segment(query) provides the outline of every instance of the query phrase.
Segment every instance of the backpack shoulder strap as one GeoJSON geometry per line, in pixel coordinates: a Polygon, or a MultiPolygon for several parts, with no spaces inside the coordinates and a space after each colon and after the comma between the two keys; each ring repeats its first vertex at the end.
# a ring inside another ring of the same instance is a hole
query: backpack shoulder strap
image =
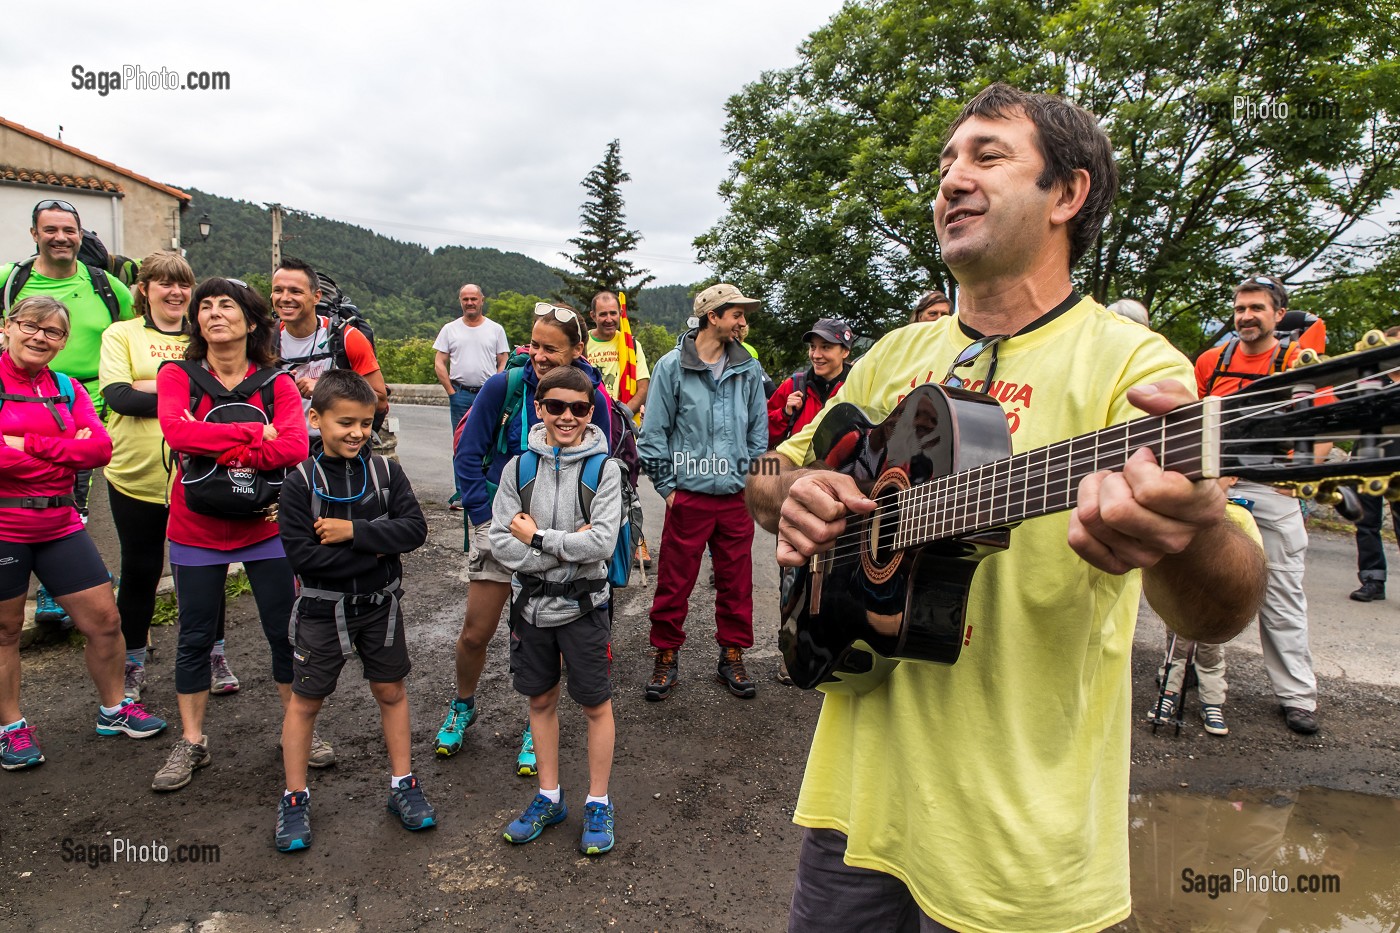
{"type": "Polygon", "coordinates": [[[117,322],[120,318],[120,304],[111,286],[109,278],[105,270],[97,266],[90,265],[85,263],[89,273],[93,289],[107,308],[112,322],[117,322]]]}
{"type": "Polygon", "coordinates": [[[14,263],[4,285],[3,300],[3,309],[7,315],[18,294],[23,288],[30,276],[34,262],[34,257],[29,259],[14,263]]]}
{"type": "Polygon", "coordinates": [[[187,374],[190,385],[190,413],[196,412],[199,401],[206,395],[217,397],[229,394],[229,390],[196,360],[173,360],[161,365],[176,365],[187,374]]]}
{"type": "Polygon", "coordinates": [[[389,488],[390,479],[388,462],[383,455],[370,455],[368,467],[373,485],[373,493],[379,500],[382,514],[387,516],[389,512],[390,493],[389,488]]]}
{"type": "Polygon", "coordinates": [[[805,393],[806,384],[805,371],[799,371],[792,374],[793,392],[805,393]]]}
{"type": "Polygon", "coordinates": [[[53,372],[57,385],[59,394],[59,398],[67,404],[71,408],[75,402],[76,396],[73,387],[72,379],[67,374],[60,372],[53,372]]]}
{"type": "Polygon", "coordinates": [[[507,381],[506,394],[496,434],[496,450],[504,455],[510,455],[506,440],[507,432],[506,428],[510,420],[524,408],[525,386],[523,366],[507,370],[507,381]]]}
{"type": "Polygon", "coordinates": [[[1221,353],[1217,358],[1216,365],[1206,383],[1205,390],[1207,395],[1209,395],[1215,383],[1228,369],[1229,363],[1239,342],[1238,336],[1231,336],[1221,353]]]}
{"type": "Polygon", "coordinates": [[[311,514],[313,524],[320,518],[321,506],[320,498],[315,494],[314,471],[320,469],[309,459],[301,462],[296,469],[307,483],[311,514]]]}
{"type": "Polygon", "coordinates": [[[517,488],[521,503],[521,512],[529,514],[534,482],[537,473],[539,461],[539,456],[534,450],[525,450],[516,459],[516,472],[517,488]]]}
{"type": "Polygon", "coordinates": [[[592,505],[597,493],[601,480],[601,474],[603,466],[610,458],[609,454],[602,452],[587,456],[579,473],[579,499],[586,523],[591,521],[592,505]]]}

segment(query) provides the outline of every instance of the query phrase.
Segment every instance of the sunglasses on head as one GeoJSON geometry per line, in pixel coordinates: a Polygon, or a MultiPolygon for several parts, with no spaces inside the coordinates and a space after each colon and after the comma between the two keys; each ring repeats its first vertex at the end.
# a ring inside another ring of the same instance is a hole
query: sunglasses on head
{"type": "Polygon", "coordinates": [[[251,287],[247,283],[240,279],[230,277],[225,280],[244,289],[251,290],[251,287]]]}
{"type": "Polygon", "coordinates": [[[80,222],[78,211],[72,204],[64,200],[58,199],[45,199],[36,204],[32,213],[32,225],[37,225],[37,220],[39,213],[46,210],[57,209],[70,213],[80,222]]]}
{"type": "Polygon", "coordinates": [[[588,416],[592,410],[592,403],[580,401],[568,402],[561,399],[552,398],[540,399],[540,403],[547,413],[554,417],[562,416],[567,409],[577,418],[583,418],[588,416]]]}
{"type": "Polygon", "coordinates": [[[546,302],[537,302],[534,307],[534,316],[538,318],[547,316],[553,312],[555,320],[564,323],[577,320],[577,314],[571,309],[556,306],[546,302]]]}
{"type": "Polygon", "coordinates": [[[1007,339],[1010,335],[1001,334],[986,336],[974,341],[962,350],[951,364],[942,382],[944,386],[954,388],[964,388],[965,381],[955,373],[957,369],[973,365],[980,356],[990,349],[991,355],[986,383],[988,386],[993,381],[997,362],[996,348],[1001,341],[1007,339]]]}

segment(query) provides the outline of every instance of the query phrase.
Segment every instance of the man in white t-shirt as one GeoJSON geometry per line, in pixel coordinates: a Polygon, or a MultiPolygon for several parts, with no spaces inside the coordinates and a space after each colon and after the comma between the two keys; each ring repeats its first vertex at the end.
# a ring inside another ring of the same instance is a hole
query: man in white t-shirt
{"type": "MultiPolygon", "coordinates": [[[[502,371],[509,356],[510,348],[503,326],[484,316],[484,294],[478,285],[467,283],[458,290],[462,316],[447,323],[440,331],[434,343],[436,376],[448,396],[452,431],[466,415],[482,385],[492,374],[502,371]]],[[[456,491],[450,503],[454,510],[459,510],[460,490],[456,491]]]]}

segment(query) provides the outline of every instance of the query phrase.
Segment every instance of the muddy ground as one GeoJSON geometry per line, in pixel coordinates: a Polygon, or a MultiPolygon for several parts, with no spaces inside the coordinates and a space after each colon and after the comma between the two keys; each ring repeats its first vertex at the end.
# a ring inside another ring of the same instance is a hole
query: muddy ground
{"type": "MultiPolygon", "coordinates": [[[[775,684],[774,605],[760,594],[760,645],[749,656],[761,689],[756,701],[733,700],[714,679],[712,592],[702,579],[694,594],[691,642],[681,655],[681,686],[665,704],[643,702],[640,689],[651,670],[645,623],[650,587],[621,594],[614,640],[614,683],[618,738],[612,794],[618,808],[618,844],[606,858],[584,859],[576,849],[586,779],[582,716],[563,704],[563,782],[571,817],[528,846],[509,847],[499,833],[534,793],[532,782],[513,773],[525,707],[507,680],[504,630],[498,634],[478,696],[484,711],[459,756],[434,760],[430,744],[453,686],[452,651],[463,603],[460,517],[429,500],[430,543],[408,561],[408,635],[415,668],[410,678],[416,768],[442,825],[411,835],[385,810],[387,771],[374,704],[352,661],[319,727],[337,748],[339,764],[312,775],[314,845],[306,854],[279,855],[271,841],[282,777],[277,743],[280,714],[250,596],[233,606],[227,653],[244,686],[240,694],[210,700],[207,728],[214,763],[181,792],[157,796],[148,786],[175,739],[170,734],[143,741],[96,736],[94,700],[79,651],[70,646],[33,648],[23,653],[23,706],[49,761],[40,768],[0,775],[0,929],[409,930],[446,924],[470,930],[764,931],[784,929],[799,835],[790,818],[821,697],[775,684]],[[77,855],[116,842],[167,847],[170,863],[85,863],[77,855]],[[217,862],[178,863],[178,845],[218,846],[217,862]]],[[[1325,672],[1323,730],[1317,737],[1297,737],[1283,727],[1256,652],[1231,651],[1230,737],[1210,738],[1193,721],[1181,736],[1152,735],[1139,720],[1133,742],[1133,791],[1181,790],[1223,795],[1235,788],[1320,786],[1400,798],[1400,688],[1325,672]]],[[[158,628],[148,696],[152,709],[174,719],[173,628],[158,628]]],[[[1134,658],[1135,708],[1146,710],[1160,653],[1156,638],[1141,636],[1134,658]]],[[[1393,602],[1365,607],[1386,627],[1400,618],[1393,602]]]]}

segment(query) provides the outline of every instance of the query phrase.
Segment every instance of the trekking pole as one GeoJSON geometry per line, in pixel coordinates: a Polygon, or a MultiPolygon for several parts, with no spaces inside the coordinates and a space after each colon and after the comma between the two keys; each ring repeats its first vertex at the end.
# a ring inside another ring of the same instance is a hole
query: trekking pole
{"type": "MultiPolygon", "coordinates": [[[[1170,636],[1163,665],[1163,670],[1160,680],[1157,701],[1152,713],[1152,731],[1154,736],[1161,722],[1159,714],[1165,697],[1173,668],[1174,654],[1177,641],[1177,633],[1169,630],[1170,636]]],[[[1178,734],[1180,726],[1178,722],[1178,734]]]]}

